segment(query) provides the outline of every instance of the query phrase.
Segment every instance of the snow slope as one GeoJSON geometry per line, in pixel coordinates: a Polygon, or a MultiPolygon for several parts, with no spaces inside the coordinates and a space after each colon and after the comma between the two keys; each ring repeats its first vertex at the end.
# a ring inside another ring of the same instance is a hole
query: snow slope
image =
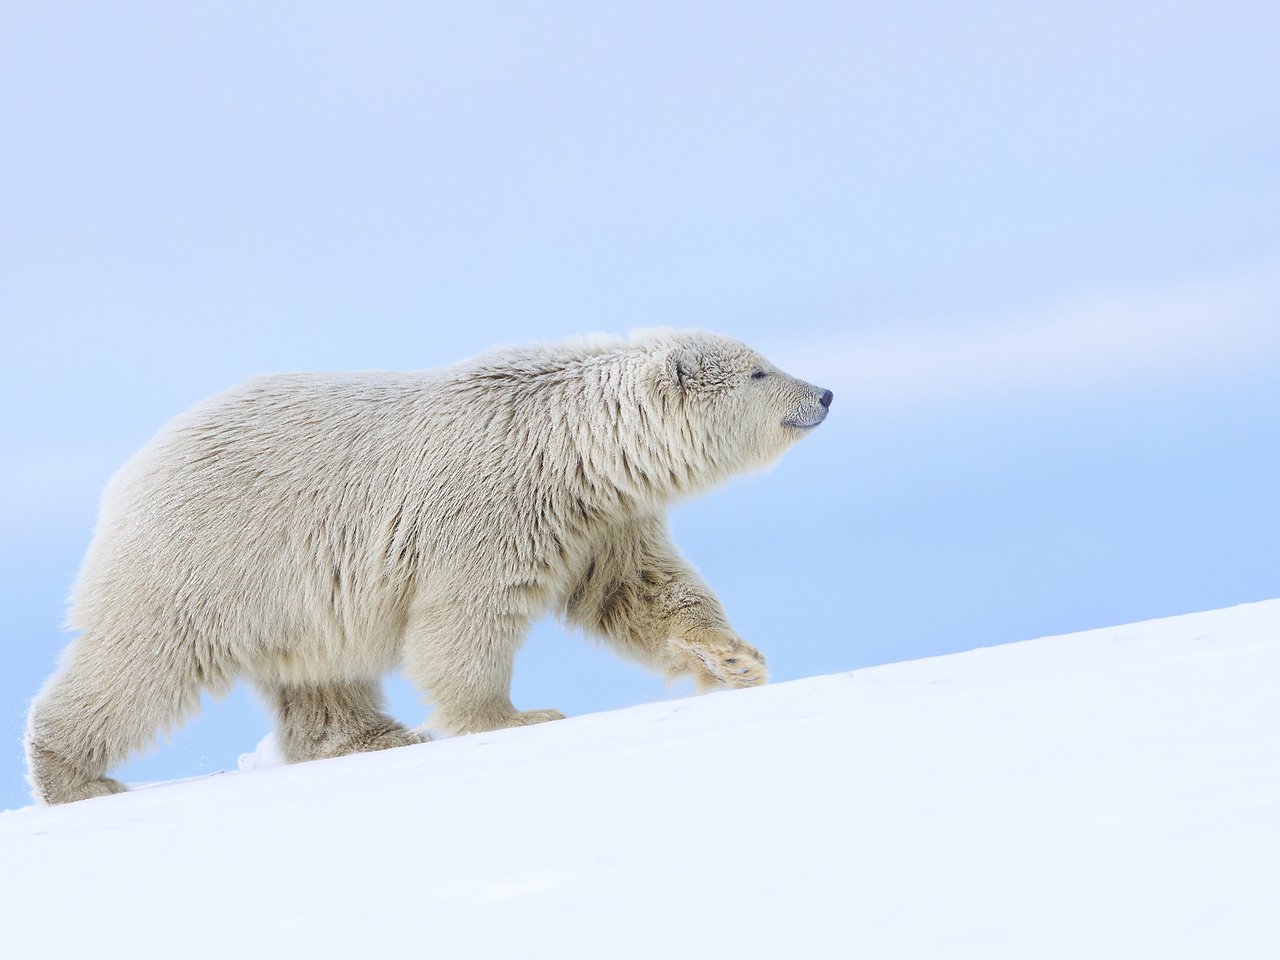
{"type": "Polygon", "coordinates": [[[1248,606],[685,700],[369,755],[164,784],[57,809],[29,808],[0,815],[0,957],[342,956],[627,958],[631,957],[1104,958],[1274,958],[1280,945],[1280,600],[1248,606]]]}

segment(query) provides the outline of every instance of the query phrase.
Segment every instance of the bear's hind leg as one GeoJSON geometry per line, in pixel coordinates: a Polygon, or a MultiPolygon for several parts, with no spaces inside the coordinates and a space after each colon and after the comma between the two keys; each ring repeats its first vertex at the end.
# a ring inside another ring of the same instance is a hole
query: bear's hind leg
{"type": "Polygon", "coordinates": [[[428,742],[429,738],[425,733],[409,730],[383,712],[384,703],[377,681],[354,680],[319,683],[258,684],[271,704],[277,718],[280,747],[286,762],[293,763],[428,742]]]}
{"type": "Polygon", "coordinates": [[[104,639],[86,633],[72,642],[59,669],[38,694],[29,712],[25,741],[28,775],[37,802],[56,804],[122,792],[125,785],[104,775],[108,770],[153,741],[157,731],[174,727],[198,708],[201,687],[213,679],[210,670],[186,659],[168,660],[162,656],[150,656],[144,643],[104,639]]]}

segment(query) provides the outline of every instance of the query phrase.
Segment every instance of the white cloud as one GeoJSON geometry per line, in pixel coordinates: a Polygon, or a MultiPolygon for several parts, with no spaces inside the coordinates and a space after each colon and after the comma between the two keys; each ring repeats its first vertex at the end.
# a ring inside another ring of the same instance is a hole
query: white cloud
{"type": "Polygon", "coordinates": [[[1048,307],[1020,317],[995,320],[952,319],[885,334],[843,337],[797,350],[793,343],[768,351],[785,368],[809,380],[850,394],[861,403],[896,406],[971,398],[1085,391],[1110,385],[1157,385],[1216,377],[1263,363],[1280,363],[1280,263],[1222,278],[1160,290],[1118,292],[1048,307]]]}

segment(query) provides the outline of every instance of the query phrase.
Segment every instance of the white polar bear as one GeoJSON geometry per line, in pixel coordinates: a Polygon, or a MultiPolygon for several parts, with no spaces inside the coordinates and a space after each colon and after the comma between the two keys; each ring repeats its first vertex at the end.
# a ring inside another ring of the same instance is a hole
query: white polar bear
{"type": "Polygon", "coordinates": [[[258,378],[202,402],[169,423],[112,479],[73,595],[69,623],[81,632],[31,707],[26,738],[29,777],[37,801],[58,803],[121,791],[106,771],[197,710],[202,689],[221,694],[243,675],[264,695],[276,714],[281,752],[291,762],[421,742],[427,738],[384,714],[379,679],[398,667],[438,706],[431,725],[454,734],[560,719],[557,710],[518,711],[508,698],[515,656],[531,621],[552,610],[613,645],[621,653],[670,675],[692,673],[700,686],[748,686],[765,682],[765,658],[733,632],[719,601],[669,540],[664,509],[672,502],[772,460],[826,416],[832,394],[784,374],[747,346],[703,331],[652,330],[624,339],[600,336],[547,346],[504,348],[445,369],[421,372],[277,375],[258,378]]]}

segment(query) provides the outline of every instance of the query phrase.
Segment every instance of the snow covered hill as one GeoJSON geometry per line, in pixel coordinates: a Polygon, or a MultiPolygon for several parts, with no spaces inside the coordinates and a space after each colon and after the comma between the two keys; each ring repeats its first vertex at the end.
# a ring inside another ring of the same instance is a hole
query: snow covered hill
{"type": "Polygon", "coordinates": [[[0,957],[487,957],[1049,958],[1274,958],[1280,949],[1280,609],[1278,601],[613,712],[376,754],[169,783],[53,809],[29,808],[0,815],[0,957]]]}

